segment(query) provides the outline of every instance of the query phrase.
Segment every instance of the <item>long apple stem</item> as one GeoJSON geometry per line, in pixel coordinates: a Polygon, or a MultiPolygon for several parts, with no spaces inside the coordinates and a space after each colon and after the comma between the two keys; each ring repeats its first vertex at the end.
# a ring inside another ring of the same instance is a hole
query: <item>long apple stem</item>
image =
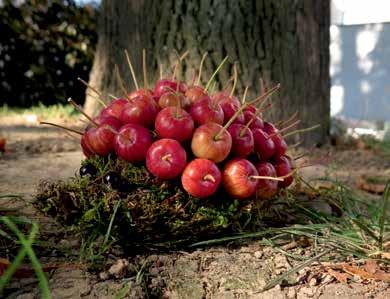
{"type": "Polygon", "coordinates": [[[226,56],[219,65],[210,78],[205,87],[205,91],[207,91],[215,77],[223,66],[228,59],[228,56],[226,56]]]}
{"type": "Polygon", "coordinates": [[[208,54],[206,51],[202,56],[199,68],[199,73],[196,81],[196,85],[199,85],[200,83],[202,71],[204,62],[208,54]]]}
{"type": "Polygon", "coordinates": [[[292,116],[290,116],[287,120],[283,120],[275,124],[276,127],[279,127],[285,124],[287,124],[295,120],[295,119],[298,115],[298,111],[295,111],[292,116]]]}
{"type": "Polygon", "coordinates": [[[117,64],[115,64],[115,72],[119,85],[120,88],[124,97],[128,99],[128,94],[129,94],[124,85],[123,79],[122,78],[120,74],[119,68],[117,64]]]}
{"type": "Polygon", "coordinates": [[[272,107],[272,105],[274,104],[270,103],[266,106],[260,109],[257,109],[256,113],[253,116],[247,123],[244,128],[243,127],[240,133],[240,137],[243,137],[244,133],[250,126],[255,120],[258,115],[272,107]]]}
{"type": "Polygon", "coordinates": [[[268,136],[268,138],[272,138],[274,136],[279,135],[284,132],[299,124],[302,121],[300,120],[296,120],[296,121],[285,127],[272,134],[268,136]]]}
{"type": "Polygon", "coordinates": [[[139,90],[139,87],[136,76],[135,75],[134,69],[129,55],[127,49],[124,50],[124,51],[127,61],[130,71],[132,75],[133,81],[137,91],[139,90]]]}
{"type": "Polygon", "coordinates": [[[176,74],[181,63],[189,53],[188,49],[187,51],[186,51],[180,56],[179,57],[179,52],[178,54],[176,50],[175,53],[176,53],[178,57],[178,58],[174,65],[174,69],[172,77],[172,80],[175,80],[176,76],[176,74]]]}
{"type": "Polygon", "coordinates": [[[241,101],[241,104],[244,104],[246,100],[247,93],[249,88],[248,84],[245,88],[243,95],[243,97],[241,101]]]}
{"type": "Polygon", "coordinates": [[[82,132],[78,130],[67,127],[53,123],[47,122],[39,122],[40,125],[48,125],[52,126],[65,130],[75,133],[79,135],[83,135],[83,132],[82,132]]]}
{"type": "Polygon", "coordinates": [[[244,103],[235,113],[229,120],[221,129],[216,135],[213,139],[217,140],[219,139],[221,134],[229,127],[243,110],[250,105],[254,104],[260,101],[266,100],[268,98],[276,91],[280,88],[280,84],[277,84],[276,86],[271,89],[263,95],[249,102],[244,103]]]}
{"type": "Polygon", "coordinates": [[[118,97],[112,94],[108,94],[109,97],[115,100],[119,98],[118,97]]]}
{"type": "Polygon", "coordinates": [[[304,139],[300,140],[296,143],[289,146],[288,148],[291,149],[297,147],[302,144],[303,140],[304,139]]]}
{"type": "Polygon", "coordinates": [[[321,126],[319,125],[321,124],[317,124],[317,125],[310,127],[294,131],[293,131],[282,136],[284,138],[286,138],[290,136],[294,135],[298,133],[302,133],[311,131],[316,129],[321,126]]]}
{"type": "Polygon", "coordinates": [[[144,48],[142,52],[143,68],[144,84],[145,91],[146,90],[148,90],[148,83],[147,72],[146,55],[146,49],[144,48]]]}
{"type": "Polygon", "coordinates": [[[76,79],[81,82],[83,84],[88,88],[90,89],[97,94],[99,98],[96,98],[100,104],[104,107],[108,107],[107,106],[104,101],[104,99],[101,93],[102,92],[100,92],[95,88],[90,85],[84,80],[79,77],[76,79]]]}
{"type": "Polygon", "coordinates": [[[163,67],[161,62],[159,65],[159,79],[161,80],[163,77],[163,67]]]}
{"type": "Polygon", "coordinates": [[[214,183],[216,182],[216,181],[213,175],[209,174],[205,175],[203,178],[203,180],[210,181],[214,183]]]}
{"type": "Polygon", "coordinates": [[[230,93],[230,97],[232,97],[235,91],[237,83],[238,77],[236,64],[234,64],[233,67],[233,78],[234,78],[233,82],[233,86],[230,93]]]}
{"type": "Polygon", "coordinates": [[[94,126],[98,127],[99,125],[98,123],[93,120],[90,116],[85,113],[81,107],[70,98],[69,97],[68,101],[70,104],[74,106],[76,110],[77,110],[87,118],[94,126]]]}
{"type": "Polygon", "coordinates": [[[253,179],[258,179],[267,180],[280,181],[284,181],[284,179],[280,177],[276,177],[264,176],[251,176],[248,178],[253,179]]]}

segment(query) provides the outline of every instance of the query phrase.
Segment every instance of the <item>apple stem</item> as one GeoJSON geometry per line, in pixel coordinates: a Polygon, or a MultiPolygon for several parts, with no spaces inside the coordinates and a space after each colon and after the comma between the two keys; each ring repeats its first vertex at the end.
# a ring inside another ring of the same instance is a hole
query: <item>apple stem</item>
{"type": "Polygon", "coordinates": [[[272,137],[280,134],[284,132],[297,125],[302,121],[300,120],[296,120],[296,121],[285,127],[270,135],[269,136],[268,138],[272,138],[272,137]]]}
{"type": "Polygon", "coordinates": [[[94,126],[98,127],[99,125],[98,123],[94,121],[91,117],[84,112],[83,109],[70,98],[69,97],[68,101],[70,104],[74,106],[76,110],[77,110],[87,118],[94,126]]]}
{"type": "Polygon", "coordinates": [[[128,99],[129,102],[130,100],[128,98],[128,94],[129,94],[124,85],[123,79],[122,78],[120,74],[119,68],[117,64],[115,64],[115,72],[119,85],[120,88],[122,92],[124,97],[128,99]]]}
{"type": "Polygon", "coordinates": [[[215,77],[223,66],[228,59],[228,56],[226,56],[219,65],[210,78],[205,87],[205,91],[207,91],[215,77]]]}
{"type": "Polygon", "coordinates": [[[294,148],[300,145],[301,143],[302,145],[303,140],[299,140],[298,142],[294,144],[289,146],[289,149],[294,148]]]}
{"type": "Polygon", "coordinates": [[[75,133],[79,135],[83,135],[83,132],[82,132],[78,130],[63,126],[53,123],[47,122],[39,122],[40,125],[48,125],[63,129],[64,130],[69,131],[75,133]]]}
{"type": "Polygon", "coordinates": [[[272,107],[272,106],[274,104],[270,103],[266,106],[260,109],[257,109],[256,113],[253,116],[247,123],[244,128],[243,127],[240,133],[240,137],[243,137],[244,133],[243,132],[249,128],[252,123],[253,123],[258,115],[272,107]]]}
{"type": "Polygon", "coordinates": [[[112,94],[108,94],[109,97],[115,100],[119,98],[118,97],[112,94]]]}
{"type": "Polygon", "coordinates": [[[96,98],[100,104],[106,108],[107,106],[104,101],[104,99],[101,93],[102,92],[100,92],[95,88],[90,85],[85,81],[79,77],[76,79],[81,82],[83,84],[88,88],[90,89],[97,94],[99,98],[96,98]]]}
{"type": "Polygon", "coordinates": [[[129,67],[133,80],[135,86],[137,91],[139,90],[139,86],[137,80],[130,57],[126,48],[124,51],[127,61],[129,67]]]}
{"type": "Polygon", "coordinates": [[[161,62],[159,65],[159,79],[161,80],[163,77],[163,67],[161,62]]]}
{"type": "Polygon", "coordinates": [[[285,124],[291,123],[290,122],[295,120],[295,119],[298,115],[298,111],[295,111],[293,115],[286,120],[283,120],[275,124],[276,127],[279,127],[285,124]]]}
{"type": "Polygon", "coordinates": [[[169,160],[172,156],[171,154],[166,154],[168,155],[164,155],[161,159],[165,161],[169,160]]]}
{"type": "Polygon", "coordinates": [[[206,57],[207,57],[208,53],[206,51],[202,56],[199,68],[199,72],[198,77],[196,81],[196,85],[199,85],[200,83],[202,71],[204,62],[206,57]]]}
{"type": "Polygon", "coordinates": [[[280,177],[276,177],[264,176],[250,176],[249,179],[258,179],[267,180],[280,181],[284,181],[284,178],[280,177]]]}
{"type": "Polygon", "coordinates": [[[233,67],[233,78],[234,78],[233,82],[233,86],[230,93],[230,97],[232,97],[235,91],[237,83],[238,77],[236,64],[234,64],[233,67]]]}
{"type": "Polygon", "coordinates": [[[296,130],[286,134],[287,135],[285,135],[281,137],[286,138],[295,134],[300,133],[308,132],[318,128],[319,126],[320,128],[320,124],[317,124],[317,125],[310,127],[298,130],[296,130]]]}
{"type": "Polygon", "coordinates": [[[177,51],[175,51],[178,57],[177,61],[175,62],[174,69],[172,77],[172,80],[175,80],[176,74],[178,70],[178,68],[180,65],[182,61],[189,53],[188,49],[187,51],[185,51],[180,57],[179,54],[178,55],[177,51]]]}
{"type": "Polygon", "coordinates": [[[260,95],[266,94],[265,93],[266,88],[265,90],[265,84],[263,79],[261,77],[259,80],[259,87],[260,95]]]}
{"type": "Polygon", "coordinates": [[[248,90],[249,86],[247,85],[245,88],[242,100],[241,99],[241,104],[244,104],[245,103],[248,90]]]}
{"type": "Polygon", "coordinates": [[[214,137],[215,140],[218,140],[223,131],[227,129],[234,121],[243,110],[250,105],[255,104],[256,102],[265,100],[268,98],[276,91],[280,88],[280,84],[277,84],[276,86],[271,89],[263,95],[249,102],[244,103],[235,113],[229,120],[214,137]]]}
{"type": "Polygon", "coordinates": [[[148,90],[148,82],[147,73],[146,56],[146,50],[145,47],[142,51],[143,68],[144,84],[145,91],[146,90],[148,90]]]}
{"type": "Polygon", "coordinates": [[[205,175],[203,178],[203,180],[210,181],[214,183],[216,182],[216,181],[213,175],[209,174],[205,175]]]}

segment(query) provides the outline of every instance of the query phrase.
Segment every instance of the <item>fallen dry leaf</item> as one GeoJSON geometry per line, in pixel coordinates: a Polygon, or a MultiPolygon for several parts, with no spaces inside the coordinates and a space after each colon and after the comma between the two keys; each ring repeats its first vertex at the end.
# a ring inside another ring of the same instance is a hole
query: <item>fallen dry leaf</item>
{"type": "Polygon", "coordinates": [[[382,182],[372,182],[362,176],[359,180],[357,184],[357,187],[362,190],[370,193],[379,194],[383,194],[386,184],[382,182]]]}
{"type": "Polygon", "coordinates": [[[364,270],[371,274],[375,274],[379,269],[380,271],[380,269],[375,260],[371,259],[368,259],[365,264],[364,266],[364,270]]]}
{"type": "Polygon", "coordinates": [[[0,258],[0,276],[2,276],[10,264],[10,261],[9,260],[4,258],[0,258]]]}
{"type": "Polygon", "coordinates": [[[338,271],[336,271],[330,268],[327,269],[328,274],[329,274],[333,277],[339,282],[343,283],[347,283],[347,280],[351,278],[351,275],[347,273],[342,273],[338,271]]]}

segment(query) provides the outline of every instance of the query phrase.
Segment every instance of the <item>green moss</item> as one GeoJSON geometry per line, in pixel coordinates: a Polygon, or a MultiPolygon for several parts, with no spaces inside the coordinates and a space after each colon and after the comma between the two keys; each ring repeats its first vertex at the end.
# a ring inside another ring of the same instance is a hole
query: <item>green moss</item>
{"type": "Polygon", "coordinates": [[[125,246],[138,247],[160,247],[170,248],[181,247],[191,243],[224,234],[236,233],[246,231],[258,231],[265,227],[269,221],[286,223],[289,199],[286,193],[279,196],[279,205],[269,202],[232,200],[222,190],[213,197],[206,200],[189,196],[182,188],[179,181],[161,182],[149,174],[144,166],[133,165],[113,157],[106,158],[93,158],[82,162],[92,164],[98,170],[95,177],[82,177],[76,176],[65,182],[43,182],[36,197],[36,205],[40,211],[55,218],[60,222],[87,236],[97,232],[102,235],[106,234],[115,206],[120,202],[110,233],[111,237],[125,246]],[[103,183],[103,178],[105,174],[112,171],[120,174],[123,180],[125,190],[117,191],[103,183]]]}

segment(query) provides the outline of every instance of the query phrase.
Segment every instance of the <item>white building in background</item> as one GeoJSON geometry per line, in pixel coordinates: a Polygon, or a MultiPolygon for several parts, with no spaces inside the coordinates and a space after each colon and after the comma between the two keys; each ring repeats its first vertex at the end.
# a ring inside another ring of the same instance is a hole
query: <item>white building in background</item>
{"type": "Polygon", "coordinates": [[[332,0],[332,24],[330,29],[331,39],[330,51],[331,55],[330,73],[332,82],[331,93],[331,116],[362,120],[390,122],[390,0],[332,0]]]}

